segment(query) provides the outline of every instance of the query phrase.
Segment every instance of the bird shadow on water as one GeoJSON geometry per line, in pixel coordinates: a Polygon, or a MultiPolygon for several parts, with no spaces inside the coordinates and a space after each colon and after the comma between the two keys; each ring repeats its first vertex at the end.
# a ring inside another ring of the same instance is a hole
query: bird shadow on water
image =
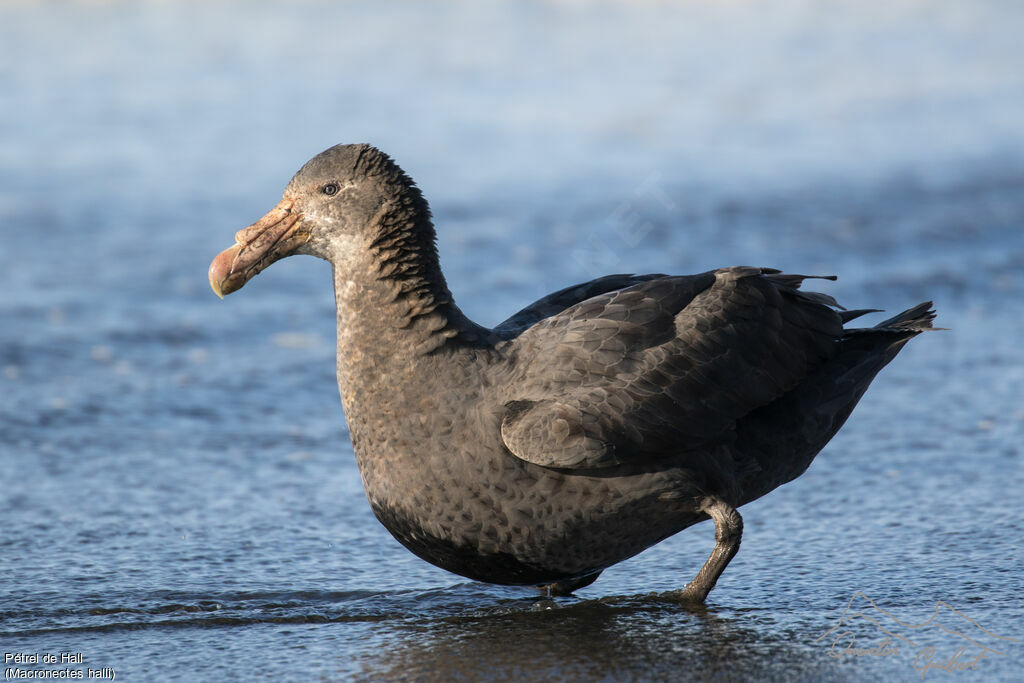
{"type": "Polygon", "coordinates": [[[783,679],[792,680],[829,678],[837,676],[836,664],[806,643],[814,638],[772,625],[753,614],[704,606],[687,607],[658,594],[560,601],[547,598],[504,601],[498,606],[465,614],[415,620],[396,632],[398,642],[392,641],[385,653],[362,660],[362,672],[369,678],[424,680],[440,679],[459,680],[576,680],[783,679]]]}

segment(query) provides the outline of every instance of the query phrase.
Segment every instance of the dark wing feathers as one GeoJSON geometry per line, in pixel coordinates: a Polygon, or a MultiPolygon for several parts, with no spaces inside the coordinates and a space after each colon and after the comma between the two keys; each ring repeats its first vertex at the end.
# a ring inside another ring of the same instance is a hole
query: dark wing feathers
{"type": "Polygon", "coordinates": [[[768,269],[737,267],[687,277],[658,277],[587,299],[557,314],[547,316],[512,341],[521,364],[519,374],[510,386],[509,408],[500,430],[508,450],[528,462],[551,467],[591,469],[638,462],[648,458],[674,454],[723,438],[744,414],[779,397],[836,352],[836,341],[842,337],[842,321],[831,298],[799,290],[804,276],[782,274],[768,269]]]}
{"type": "Polygon", "coordinates": [[[493,328],[493,332],[502,338],[509,339],[543,319],[559,313],[580,302],[598,295],[632,286],[636,284],[665,276],[661,274],[636,275],[628,274],[615,274],[564,288],[537,300],[493,328]]]}

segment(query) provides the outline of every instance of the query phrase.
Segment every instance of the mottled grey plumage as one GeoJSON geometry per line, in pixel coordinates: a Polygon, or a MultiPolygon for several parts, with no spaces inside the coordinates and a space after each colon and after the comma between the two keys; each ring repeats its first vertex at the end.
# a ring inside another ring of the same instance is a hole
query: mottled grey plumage
{"type": "Polygon", "coordinates": [[[386,155],[367,145],[335,146],[310,161],[291,181],[277,210],[238,237],[239,244],[215,259],[210,278],[217,293],[233,291],[272,260],[297,252],[319,256],[333,263],[338,319],[338,382],[360,471],[372,511],[400,542],[423,559],[462,575],[493,583],[546,585],[559,593],[588,584],[604,569],[709,516],[716,524],[716,547],[705,566],[678,598],[701,602],[738,548],[743,522],[735,509],[801,474],[844,421],[877,372],[916,334],[932,326],[928,302],[871,328],[844,329],[842,324],[870,310],[839,312],[831,297],[799,289],[806,277],[764,268],[732,267],[692,276],[612,275],[565,289],[535,302],[490,331],[470,321],[456,308],[440,270],[428,207],[415,185],[386,155]],[[269,243],[290,245],[278,254],[269,243]]]}

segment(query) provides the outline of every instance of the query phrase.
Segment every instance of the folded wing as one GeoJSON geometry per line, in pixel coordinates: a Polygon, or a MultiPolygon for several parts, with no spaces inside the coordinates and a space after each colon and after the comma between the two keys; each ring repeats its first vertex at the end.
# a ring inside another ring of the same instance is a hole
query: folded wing
{"type": "Polygon", "coordinates": [[[659,277],[595,296],[540,320],[510,343],[519,372],[510,389],[500,432],[507,447],[515,456],[532,463],[553,468],[598,469],[676,454],[728,438],[738,419],[790,390],[835,353],[843,331],[837,303],[825,295],[798,290],[805,276],[783,274],[772,269],[735,267],[693,276],[659,277]]]}

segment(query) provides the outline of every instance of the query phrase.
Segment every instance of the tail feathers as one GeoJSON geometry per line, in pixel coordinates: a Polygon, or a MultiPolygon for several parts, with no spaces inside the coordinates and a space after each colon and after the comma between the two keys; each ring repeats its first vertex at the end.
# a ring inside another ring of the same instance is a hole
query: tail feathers
{"type": "Polygon", "coordinates": [[[908,331],[920,331],[943,328],[934,328],[932,322],[936,316],[936,312],[932,309],[933,301],[926,301],[876,325],[873,329],[908,331]]]}
{"type": "MultiPolygon", "coordinates": [[[[934,302],[928,301],[915,306],[872,327],[864,328],[844,328],[844,339],[848,340],[857,339],[877,338],[880,334],[890,339],[894,338],[900,340],[900,345],[923,331],[941,330],[947,328],[937,328],[932,325],[932,321],[936,316],[936,312],[931,308],[934,302]]],[[[865,309],[846,312],[851,319],[869,311],[865,309]]]]}
{"type": "MultiPolygon", "coordinates": [[[[784,273],[775,269],[741,267],[728,269],[740,276],[760,275],[772,282],[781,290],[794,297],[836,309],[843,324],[869,313],[880,312],[880,309],[863,309],[847,310],[829,295],[800,289],[804,280],[813,279],[836,280],[836,275],[820,276],[784,273]]],[[[848,329],[845,333],[874,332],[906,332],[916,333],[927,330],[942,329],[933,327],[932,322],[936,316],[932,301],[927,301],[913,307],[870,328],[848,329]]],[[[913,334],[904,337],[909,339],[913,334]]]]}

